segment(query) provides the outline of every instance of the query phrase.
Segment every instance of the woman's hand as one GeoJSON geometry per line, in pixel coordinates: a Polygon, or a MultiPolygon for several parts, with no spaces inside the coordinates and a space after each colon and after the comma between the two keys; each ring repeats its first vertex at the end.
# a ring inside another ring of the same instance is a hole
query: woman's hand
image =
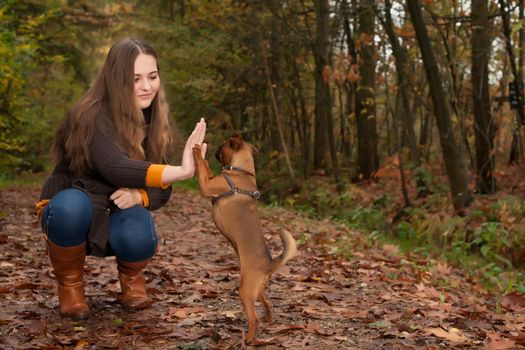
{"type": "Polygon", "coordinates": [[[184,180],[193,177],[195,172],[195,167],[192,150],[196,144],[201,144],[203,159],[207,149],[207,144],[203,143],[206,130],[206,124],[204,118],[201,118],[192,133],[187,140],[183,152],[181,166],[167,166],[162,174],[162,182],[165,184],[170,184],[175,181],[184,180]]]}
{"type": "Polygon", "coordinates": [[[188,169],[188,173],[192,174],[188,177],[192,177],[195,171],[195,167],[194,162],[192,151],[196,144],[201,145],[203,159],[206,153],[207,144],[203,142],[206,130],[206,124],[203,117],[201,119],[190,136],[187,140],[183,153],[181,168],[188,169]]]}
{"type": "Polygon", "coordinates": [[[140,191],[137,189],[123,188],[119,188],[110,196],[110,200],[112,200],[115,205],[120,209],[125,209],[130,208],[136,205],[142,205],[143,201],[140,191]]]}

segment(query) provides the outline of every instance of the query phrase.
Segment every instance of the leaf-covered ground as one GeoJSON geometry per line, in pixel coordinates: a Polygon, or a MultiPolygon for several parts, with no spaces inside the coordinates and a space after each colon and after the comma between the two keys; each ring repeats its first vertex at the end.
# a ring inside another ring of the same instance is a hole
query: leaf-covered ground
{"type": "MultiPolygon", "coordinates": [[[[118,302],[119,287],[114,259],[87,258],[85,280],[87,301],[92,310],[92,318],[82,322],[72,322],[58,315],[54,281],[41,233],[34,216],[33,206],[39,191],[32,186],[0,190],[0,343],[3,349],[241,349],[245,322],[238,297],[239,274],[233,249],[213,225],[210,212],[211,204],[195,192],[176,189],[168,205],[154,214],[161,239],[160,251],[146,271],[149,292],[155,303],[148,309],[134,313],[124,310],[118,302]]],[[[262,208],[260,212],[267,239],[273,253],[278,255],[281,245],[277,232],[282,226],[291,231],[300,244],[300,254],[286,266],[275,273],[266,291],[273,304],[274,319],[271,325],[260,322],[259,337],[273,342],[259,349],[477,349],[525,349],[525,301],[520,295],[495,296],[487,295],[463,273],[444,264],[414,256],[401,256],[394,246],[368,247],[366,237],[343,226],[325,221],[320,222],[304,218],[300,214],[275,208],[262,208]],[[334,256],[336,240],[338,249],[352,254],[353,258],[347,260],[334,256]]]]}

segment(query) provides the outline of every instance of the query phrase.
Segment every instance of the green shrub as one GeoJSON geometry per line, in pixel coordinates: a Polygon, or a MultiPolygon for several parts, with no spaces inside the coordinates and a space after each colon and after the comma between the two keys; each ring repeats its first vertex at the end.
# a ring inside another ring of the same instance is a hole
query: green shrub
{"type": "Polygon", "coordinates": [[[478,247],[481,255],[492,263],[504,264],[507,268],[513,268],[511,261],[506,258],[502,255],[503,251],[511,247],[511,244],[509,232],[498,222],[486,222],[476,229],[474,233],[474,240],[470,243],[474,247],[478,247]]]}

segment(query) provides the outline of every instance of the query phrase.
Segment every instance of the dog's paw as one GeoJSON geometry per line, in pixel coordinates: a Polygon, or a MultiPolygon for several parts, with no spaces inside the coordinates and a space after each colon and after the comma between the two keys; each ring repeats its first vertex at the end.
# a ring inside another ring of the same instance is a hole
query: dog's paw
{"type": "Polygon", "coordinates": [[[193,150],[193,155],[195,159],[202,159],[202,155],[201,146],[200,144],[195,144],[193,150]]]}

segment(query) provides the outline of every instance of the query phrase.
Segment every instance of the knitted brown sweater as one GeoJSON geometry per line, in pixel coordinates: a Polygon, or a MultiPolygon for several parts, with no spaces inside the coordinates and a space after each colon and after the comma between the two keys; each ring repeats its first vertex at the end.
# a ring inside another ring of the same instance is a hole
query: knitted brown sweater
{"type": "Polygon", "coordinates": [[[68,167],[67,158],[58,164],[45,182],[41,191],[40,200],[37,204],[37,211],[40,218],[41,212],[50,199],[57,193],[65,189],[74,188],[81,190],[89,196],[93,205],[93,213],[92,222],[88,236],[88,253],[99,256],[104,256],[106,252],[109,233],[108,228],[108,220],[111,212],[108,197],[116,190],[123,187],[140,189],[144,204],[150,211],[161,207],[169,200],[171,193],[171,185],[166,186],[161,183],[161,175],[165,165],[144,161],[130,159],[126,153],[117,143],[114,137],[109,136],[98,128],[96,128],[89,149],[90,153],[91,169],[81,176],[74,176],[68,167]]]}

